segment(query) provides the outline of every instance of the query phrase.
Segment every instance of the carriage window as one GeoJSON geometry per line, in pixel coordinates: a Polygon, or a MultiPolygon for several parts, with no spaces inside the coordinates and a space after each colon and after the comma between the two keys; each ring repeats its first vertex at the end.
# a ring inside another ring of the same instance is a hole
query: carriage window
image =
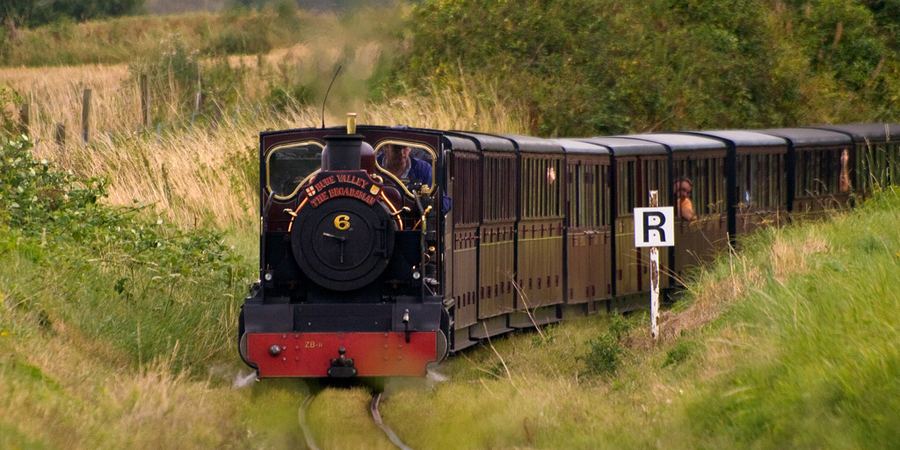
{"type": "Polygon", "coordinates": [[[812,151],[797,152],[798,167],[804,169],[797,174],[797,181],[794,196],[803,197],[832,194],[842,192],[850,187],[842,185],[842,171],[846,170],[842,162],[842,150],[812,151]]]}
{"type": "Polygon", "coordinates": [[[888,158],[890,162],[890,184],[900,184],[900,144],[894,143],[884,144],[886,154],[888,154],[888,158]]]}
{"type": "Polygon", "coordinates": [[[532,160],[528,159],[523,159],[522,178],[523,181],[522,186],[522,207],[523,211],[522,213],[523,217],[528,217],[533,216],[533,200],[534,182],[528,182],[528,180],[533,180],[532,160]]]}
{"type": "Polygon", "coordinates": [[[506,200],[504,203],[504,218],[513,219],[519,214],[515,201],[516,193],[514,189],[508,189],[507,187],[517,183],[516,173],[517,174],[516,160],[513,158],[509,158],[504,161],[504,173],[510,177],[504,185],[503,190],[507,192],[506,200]]]}
{"type": "Polygon", "coordinates": [[[751,202],[750,187],[750,181],[749,166],[750,156],[746,155],[738,156],[737,166],[738,168],[738,177],[737,181],[738,195],[738,203],[743,207],[749,207],[751,202]]]}
{"type": "Polygon", "coordinates": [[[522,163],[523,170],[522,175],[522,195],[523,217],[529,218],[538,217],[554,217],[559,216],[561,211],[559,199],[560,195],[560,183],[557,179],[560,175],[560,159],[553,159],[523,158],[522,163]]]}
{"type": "Polygon", "coordinates": [[[604,195],[605,191],[603,181],[605,178],[604,174],[605,166],[595,165],[591,165],[586,168],[585,179],[585,189],[587,202],[586,215],[586,224],[592,227],[597,227],[605,225],[606,216],[605,211],[607,208],[608,200],[604,195]]]}
{"type": "MultiPolygon", "coordinates": [[[[461,152],[453,153],[454,162],[451,166],[452,170],[452,177],[454,181],[454,186],[458,186],[463,194],[458,196],[459,200],[454,206],[454,223],[457,225],[472,225],[478,222],[480,216],[481,196],[471,194],[478,191],[478,189],[468,189],[465,187],[478,186],[479,181],[478,160],[475,155],[468,154],[461,152]]],[[[486,205],[488,209],[491,208],[493,198],[490,196],[485,196],[486,205]]]]}
{"type": "Polygon", "coordinates": [[[658,200],[659,204],[663,204],[669,196],[669,191],[666,161],[664,160],[653,160],[651,163],[651,171],[648,180],[648,190],[658,190],[658,200]]]}
{"type": "Polygon", "coordinates": [[[291,143],[275,147],[268,155],[266,165],[267,189],[274,194],[276,198],[283,199],[293,196],[296,192],[303,180],[321,167],[321,157],[323,146],[320,142],[308,141],[309,142],[291,143]]]}
{"type": "Polygon", "coordinates": [[[618,216],[632,215],[636,204],[637,193],[633,181],[633,177],[635,162],[632,161],[618,163],[617,174],[617,183],[618,203],[617,201],[618,216]]]}
{"type": "Polygon", "coordinates": [[[546,174],[548,185],[548,193],[549,197],[548,204],[548,215],[554,217],[560,216],[563,213],[560,205],[561,181],[559,178],[561,175],[560,167],[561,159],[555,159],[548,161],[548,165],[546,174]]]}
{"type": "Polygon", "coordinates": [[[884,186],[898,183],[900,177],[900,144],[890,142],[876,144],[868,143],[858,146],[854,153],[857,155],[855,164],[856,168],[857,186],[869,190],[878,185],[884,186]]]}
{"type": "Polygon", "coordinates": [[[610,169],[608,165],[605,165],[600,168],[600,179],[596,186],[597,189],[602,200],[600,212],[601,216],[601,225],[608,226],[612,223],[610,206],[611,204],[611,190],[608,189],[610,176],[610,169]]]}
{"type": "Polygon", "coordinates": [[[490,158],[484,158],[483,167],[484,204],[483,202],[484,211],[483,216],[486,221],[494,219],[498,213],[499,203],[497,199],[497,195],[494,189],[494,184],[497,182],[495,172],[496,172],[497,160],[490,158]]]}
{"type": "MultiPolygon", "coordinates": [[[[738,182],[739,202],[744,205],[759,208],[771,208],[778,207],[781,203],[786,182],[786,175],[783,169],[784,165],[784,155],[778,154],[764,154],[760,155],[748,155],[740,157],[738,182]]],[[[803,172],[809,172],[801,170],[798,174],[796,192],[806,192],[810,187],[811,180],[818,177],[806,177],[803,172]]],[[[797,166],[803,168],[813,160],[798,153],[797,166]]]]}
{"type": "Polygon", "coordinates": [[[580,216],[581,207],[580,203],[582,189],[576,189],[576,185],[580,183],[576,179],[579,173],[580,165],[569,165],[567,172],[567,209],[566,226],[573,227],[580,223],[580,216]]]}
{"type": "Polygon", "coordinates": [[[375,151],[377,164],[386,172],[391,174],[403,183],[406,188],[410,189],[417,185],[425,186],[425,191],[430,192],[433,184],[434,174],[434,161],[436,153],[431,148],[418,143],[403,141],[396,141],[390,140],[379,143],[375,151]]]}
{"type": "Polygon", "coordinates": [[[856,186],[869,191],[876,185],[887,185],[896,184],[900,179],[900,144],[894,143],[883,143],[877,144],[868,143],[857,146],[855,151],[856,159],[854,163],[856,170],[856,186]]]}
{"type": "Polygon", "coordinates": [[[871,182],[868,176],[862,174],[875,174],[871,170],[869,163],[870,159],[869,160],[868,146],[862,145],[857,145],[853,154],[855,156],[851,164],[855,169],[855,180],[852,178],[850,179],[855,181],[854,185],[863,190],[868,190],[871,182]]]}
{"type": "Polygon", "coordinates": [[[599,181],[598,172],[599,166],[591,165],[569,165],[568,176],[568,210],[569,226],[578,227],[597,227],[599,219],[596,209],[604,207],[602,203],[598,195],[597,185],[599,181]]]}
{"type": "Polygon", "coordinates": [[[586,203],[584,218],[585,225],[593,227],[599,226],[598,208],[602,208],[604,205],[598,195],[598,190],[597,185],[599,182],[599,175],[598,177],[599,166],[593,165],[587,167],[584,176],[584,188],[586,203]]]}
{"type": "Polygon", "coordinates": [[[483,215],[485,221],[509,220],[515,219],[515,200],[516,190],[509,187],[514,185],[515,175],[515,159],[511,157],[497,157],[493,155],[484,157],[483,194],[485,199],[483,215]]]}

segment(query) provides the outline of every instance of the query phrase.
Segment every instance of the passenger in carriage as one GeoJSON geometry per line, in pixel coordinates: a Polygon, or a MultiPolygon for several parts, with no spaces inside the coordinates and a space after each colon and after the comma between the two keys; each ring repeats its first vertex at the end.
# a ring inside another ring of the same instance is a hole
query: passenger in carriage
{"type": "Polygon", "coordinates": [[[695,219],[695,215],[691,200],[692,188],[692,182],[686,177],[679,177],[675,182],[673,188],[676,194],[676,216],[688,221],[691,221],[695,219]]]}
{"type": "Polygon", "coordinates": [[[839,184],[839,188],[841,193],[847,193],[850,189],[850,184],[848,164],[849,160],[849,155],[847,149],[843,149],[840,158],[840,167],[839,184]]]}

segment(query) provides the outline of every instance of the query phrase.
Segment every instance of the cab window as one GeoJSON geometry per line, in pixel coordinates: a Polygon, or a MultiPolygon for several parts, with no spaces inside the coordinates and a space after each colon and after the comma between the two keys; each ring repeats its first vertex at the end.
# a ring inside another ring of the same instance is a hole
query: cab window
{"type": "Polygon", "coordinates": [[[321,158],[323,147],[321,143],[313,141],[286,144],[275,147],[268,155],[266,162],[266,177],[268,191],[274,193],[275,197],[281,199],[289,198],[295,195],[302,181],[321,168],[321,158]]]}
{"type": "Polygon", "coordinates": [[[426,192],[431,192],[434,178],[434,165],[435,153],[433,149],[418,143],[390,140],[378,144],[376,151],[376,162],[383,171],[388,173],[401,182],[407,189],[412,190],[419,185],[423,186],[426,192]]]}

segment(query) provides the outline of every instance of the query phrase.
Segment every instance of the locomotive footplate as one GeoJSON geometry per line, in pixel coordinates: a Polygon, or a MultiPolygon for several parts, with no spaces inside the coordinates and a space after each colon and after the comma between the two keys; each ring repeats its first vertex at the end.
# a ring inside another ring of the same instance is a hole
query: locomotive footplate
{"type": "Polygon", "coordinates": [[[427,364],[438,360],[438,332],[410,332],[407,338],[406,332],[295,333],[251,333],[247,335],[248,360],[258,366],[259,377],[303,377],[354,376],[367,377],[390,376],[425,376],[427,364]]]}

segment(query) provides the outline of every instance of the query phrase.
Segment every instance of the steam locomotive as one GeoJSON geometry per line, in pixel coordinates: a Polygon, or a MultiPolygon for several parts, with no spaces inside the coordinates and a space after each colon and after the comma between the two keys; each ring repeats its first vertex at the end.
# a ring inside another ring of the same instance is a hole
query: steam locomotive
{"type": "Polygon", "coordinates": [[[676,187],[689,186],[692,215],[675,219],[675,247],[660,249],[665,289],[676,291],[685,272],[740,244],[737,237],[763,227],[822,217],[825,212],[867,197],[875,186],[900,182],[900,124],[861,124],[745,131],[735,130],[644,134],[576,139],[552,139],[401,127],[359,126],[349,119],[347,128],[310,128],[260,133],[260,277],[241,309],[238,334],[240,356],[262,377],[359,377],[420,376],[450,354],[492,336],[585,315],[640,307],[649,289],[648,248],[635,248],[633,208],[647,206],[648,192],[656,190],[662,206],[679,203],[676,187]],[[392,173],[380,164],[387,148],[400,146],[431,172],[425,183],[392,173]]]}

